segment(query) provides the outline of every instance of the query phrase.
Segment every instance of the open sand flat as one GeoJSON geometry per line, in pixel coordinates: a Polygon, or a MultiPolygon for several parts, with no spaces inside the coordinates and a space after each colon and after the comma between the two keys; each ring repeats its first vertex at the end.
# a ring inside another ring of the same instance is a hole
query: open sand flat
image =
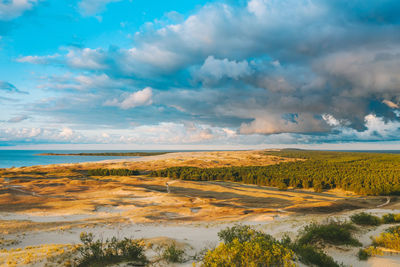
{"type": "Polygon", "coordinates": [[[2,218],[15,219],[23,219],[33,215],[33,221],[41,222],[35,217],[70,216],[63,219],[57,220],[57,224],[63,221],[89,220],[98,219],[114,221],[145,222],[163,221],[167,222],[188,221],[224,221],[269,219],[278,214],[303,213],[322,213],[337,212],[350,209],[374,207],[385,202],[386,198],[379,197],[371,198],[365,198],[337,190],[323,193],[301,190],[290,190],[283,191],[268,187],[263,187],[226,182],[204,182],[173,180],[166,178],[150,178],[141,176],[125,177],[110,176],[85,178],[78,177],[16,178],[6,182],[2,179],[2,186],[0,190],[0,212],[2,218]],[[167,192],[166,182],[169,183],[170,193],[167,192]]]}
{"type": "MultiPolygon", "coordinates": [[[[94,163],[54,165],[7,169],[0,172],[0,248],[7,249],[0,252],[0,264],[14,266],[40,266],[64,251],[73,249],[72,245],[79,242],[79,233],[83,231],[92,232],[104,237],[129,237],[174,240],[185,246],[190,253],[195,254],[205,247],[218,244],[218,231],[237,222],[255,225],[279,238],[286,232],[295,235],[300,228],[311,221],[319,221],[336,216],[347,216],[357,209],[372,209],[385,204],[381,210],[389,208],[398,209],[399,203],[393,199],[388,203],[387,197],[362,197],[348,192],[333,190],[317,193],[310,190],[279,190],[275,188],[216,181],[205,182],[174,180],[166,178],[153,178],[142,175],[128,177],[124,176],[91,177],[87,175],[87,168],[127,168],[147,170],[176,166],[195,166],[204,167],[266,165],[295,159],[290,159],[268,156],[259,151],[226,151],[222,152],[200,152],[172,153],[158,156],[94,163]],[[166,186],[167,181],[169,185],[169,193],[166,186]]],[[[354,251],[350,251],[347,261],[351,263],[356,260],[354,251]]],[[[368,243],[368,233],[364,233],[364,243],[368,243]]],[[[377,261],[376,257],[367,262],[377,261]]]]}
{"type": "Polygon", "coordinates": [[[71,170],[85,170],[95,168],[126,168],[142,170],[156,170],[170,167],[181,166],[189,166],[206,168],[219,167],[242,166],[262,166],[281,163],[282,162],[295,161],[300,159],[285,158],[271,155],[267,155],[262,151],[208,151],[204,152],[177,152],[160,155],[143,157],[135,157],[124,159],[107,160],[98,162],[93,162],[69,164],[64,164],[24,167],[7,169],[7,172],[13,172],[17,173],[26,172],[54,172],[55,174],[71,170]]]}

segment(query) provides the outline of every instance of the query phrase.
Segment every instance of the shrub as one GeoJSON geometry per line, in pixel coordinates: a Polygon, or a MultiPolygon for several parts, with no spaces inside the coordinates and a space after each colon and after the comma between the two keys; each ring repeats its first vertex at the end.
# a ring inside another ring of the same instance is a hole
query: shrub
{"type": "Polygon", "coordinates": [[[319,224],[313,223],[304,227],[300,232],[298,240],[299,245],[315,244],[320,242],[324,242],[329,243],[335,245],[343,245],[360,246],[361,244],[357,239],[353,238],[352,233],[356,228],[352,224],[348,223],[343,223],[331,222],[327,224],[319,224]]]}
{"type": "Polygon", "coordinates": [[[395,219],[395,215],[391,213],[389,213],[384,215],[383,214],[382,221],[383,223],[387,224],[396,222],[395,219]]]}
{"type": "Polygon", "coordinates": [[[370,247],[362,249],[359,250],[358,255],[359,260],[367,260],[369,257],[377,255],[383,255],[383,251],[377,247],[371,246],[370,247]]]}
{"type": "Polygon", "coordinates": [[[78,249],[80,256],[78,260],[78,266],[103,266],[116,263],[128,261],[133,262],[137,265],[145,265],[148,261],[144,254],[144,246],[139,241],[126,238],[122,240],[119,240],[114,237],[103,242],[103,240],[94,240],[93,234],[81,232],[80,238],[83,244],[78,249]]]}
{"type": "Polygon", "coordinates": [[[350,216],[352,222],[353,222],[358,225],[369,226],[377,226],[381,224],[381,221],[379,217],[363,212],[352,215],[351,218],[350,216]]]}
{"type": "Polygon", "coordinates": [[[222,266],[240,266],[244,267],[251,266],[290,266],[295,266],[293,259],[294,255],[293,251],[276,242],[260,237],[260,236],[245,242],[240,242],[236,239],[229,243],[222,243],[213,250],[208,251],[203,260],[203,266],[207,267],[222,266]]]}
{"type": "Polygon", "coordinates": [[[361,249],[359,250],[357,255],[358,255],[359,260],[368,260],[368,259],[371,255],[368,253],[366,249],[361,249]]]}
{"type": "Polygon", "coordinates": [[[295,266],[294,261],[293,263],[294,254],[292,250],[268,235],[254,229],[249,226],[241,225],[236,225],[219,232],[218,235],[223,242],[219,244],[216,248],[207,252],[203,260],[203,266],[244,266],[295,266]]]}
{"type": "Polygon", "coordinates": [[[396,226],[388,229],[385,233],[381,233],[379,236],[374,238],[373,241],[373,245],[378,246],[395,250],[400,251],[400,226],[396,226]]]}
{"type": "Polygon", "coordinates": [[[166,261],[167,262],[176,263],[180,263],[184,262],[184,254],[185,254],[184,250],[177,248],[175,244],[170,244],[172,245],[168,245],[164,250],[162,254],[162,259],[166,261]]]}
{"type": "Polygon", "coordinates": [[[232,227],[221,230],[218,234],[219,238],[225,243],[229,243],[233,242],[234,239],[236,239],[240,242],[244,242],[249,241],[254,238],[258,236],[262,237],[269,240],[273,240],[273,237],[260,231],[258,231],[247,225],[243,225],[237,224],[232,227]]]}
{"type": "Polygon", "coordinates": [[[340,265],[334,261],[334,259],[330,256],[324,253],[323,251],[316,248],[310,245],[303,245],[295,244],[292,248],[295,252],[301,262],[307,265],[311,265],[321,267],[339,267],[340,265]]]}
{"type": "Polygon", "coordinates": [[[382,218],[383,223],[387,224],[400,222],[400,214],[399,214],[387,213],[389,214],[385,214],[382,218]]]}
{"type": "Polygon", "coordinates": [[[281,239],[281,244],[293,250],[295,254],[296,254],[298,258],[303,264],[321,267],[338,267],[339,265],[334,260],[334,259],[326,254],[321,250],[313,246],[308,244],[300,245],[298,241],[293,243],[290,238],[286,235],[281,239]]]}

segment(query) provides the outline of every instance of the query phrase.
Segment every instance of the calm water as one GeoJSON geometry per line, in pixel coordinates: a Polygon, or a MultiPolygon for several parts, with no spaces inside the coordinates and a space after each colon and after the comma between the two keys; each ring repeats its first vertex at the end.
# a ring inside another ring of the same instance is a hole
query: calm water
{"type": "Polygon", "coordinates": [[[105,160],[114,159],[132,158],[133,157],[113,156],[114,157],[106,156],[39,156],[36,154],[45,153],[81,153],[120,152],[130,152],[128,151],[120,151],[98,150],[81,150],[77,151],[71,150],[66,151],[64,150],[0,150],[0,168],[18,167],[27,166],[42,165],[53,164],[68,163],[89,162],[105,160]]]}

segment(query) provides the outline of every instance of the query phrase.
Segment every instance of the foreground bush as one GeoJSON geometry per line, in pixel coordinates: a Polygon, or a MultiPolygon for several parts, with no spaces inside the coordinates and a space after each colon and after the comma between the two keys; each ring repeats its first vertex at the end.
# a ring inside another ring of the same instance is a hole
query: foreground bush
{"type": "Polygon", "coordinates": [[[400,226],[396,226],[388,229],[386,233],[382,233],[377,237],[373,239],[373,245],[382,247],[395,250],[400,251],[400,226]]]}
{"type": "Polygon", "coordinates": [[[351,218],[350,216],[352,222],[358,225],[369,226],[377,226],[381,224],[381,220],[379,217],[363,212],[352,215],[351,218]]]}
{"type": "Polygon", "coordinates": [[[78,249],[80,256],[78,260],[78,266],[103,266],[123,262],[131,262],[138,266],[144,266],[148,261],[144,253],[144,246],[139,241],[126,238],[122,240],[118,240],[114,236],[111,240],[107,239],[106,241],[100,240],[94,240],[93,234],[81,233],[80,238],[83,244],[78,249]]]}
{"type": "Polygon", "coordinates": [[[328,255],[323,251],[315,246],[308,244],[302,244],[297,240],[296,242],[292,242],[288,236],[285,236],[280,243],[294,251],[299,261],[306,265],[321,267],[339,267],[340,265],[334,261],[334,259],[328,255]]]}
{"type": "Polygon", "coordinates": [[[226,266],[238,266],[242,267],[251,266],[257,267],[270,266],[295,266],[293,261],[294,257],[293,251],[277,241],[272,237],[259,231],[255,230],[248,226],[236,225],[236,226],[222,230],[219,234],[220,239],[225,242],[219,244],[214,250],[209,250],[206,254],[203,260],[203,266],[209,267],[226,266]]]}
{"type": "Polygon", "coordinates": [[[395,223],[400,222],[400,214],[387,213],[389,214],[385,214],[382,218],[382,222],[386,224],[395,223]]]}
{"type": "Polygon", "coordinates": [[[300,245],[296,243],[291,246],[292,249],[296,254],[301,262],[307,265],[322,267],[339,267],[340,265],[334,261],[334,259],[330,256],[326,254],[321,250],[320,250],[313,246],[309,245],[300,245]]]}
{"type": "Polygon", "coordinates": [[[219,239],[225,243],[229,243],[234,242],[232,241],[236,239],[240,242],[246,242],[256,238],[256,237],[260,237],[266,240],[268,240],[272,242],[275,241],[273,237],[260,231],[258,231],[247,225],[241,225],[239,224],[232,227],[222,230],[218,233],[219,239]]]}
{"type": "Polygon", "coordinates": [[[359,260],[368,260],[369,257],[377,255],[383,255],[383,251],[380,249],[373,246],[370,246],[370,247],[362,249],[359,250],[358,255],[359,260]]]}
{"type": "Polygon", "coordinates": [[[357,229],[351,224],[349,223],[331,222],[327,224],[319,224],[313,223],[304,227],[300,232],[300,235],[298,239],[298,243],[301,247],[301,245],[313,244],[322,243],[327,243],[335,245],[343,245],[360,246],[361,244],[357,239],[353,238],[352,233],[357,229]]]}
{"type": "Polygon", "coordinates": [[[165,247],[161,257],[164,261],[171,263],[180,263],[184,262],[184,259],[185,251],[181,249],[177,248],[175,244],[172,244],[165,247]]]}
{"type": "Polygon", "coordinates": [[[253,266],[295,266],[293,259],[295,253],[277,242],[272,242],[261,237],[258,237],[242,243],[235,239],[230,243],[222,243],[213,250],[207,253],[203,261],[203,266],[217,267],[218,266],[236,266],[240,267],[253,266]]]}

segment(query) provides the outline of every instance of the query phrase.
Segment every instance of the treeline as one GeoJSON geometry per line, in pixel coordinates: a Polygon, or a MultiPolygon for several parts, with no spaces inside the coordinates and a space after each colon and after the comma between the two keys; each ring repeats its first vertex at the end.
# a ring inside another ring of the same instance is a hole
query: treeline
{"type": "Polygon", "coordinates": [[[93,176],[129,176],[138,175],[140,171],[136,170],[124,169],[105,169],[97,168],[99,169],[94,169],[88,170],[88,175],[93,176]]]}
{"type": "Polygon", "coordinates": [[[291,150],[284,150],[280,151],[270,151],[265,153],[272,155],[302,159],[298,161],[281,163],[275,165],[263,166],[230,167],[216,168],[174,167],[151,172],[152,176],[168,177],[176,179],[203,181],[221,180],[226,181],[242,182],[248,184],[252,184],[277,187],[283,189],[290,187],[297,188],[313,188],[316,192],[320,192],[325,189],[339,188],[360,194],[377,195],[387,195],[396,194],[400,195],[400,155],[394,154],[317,151],[291,150]]]}

